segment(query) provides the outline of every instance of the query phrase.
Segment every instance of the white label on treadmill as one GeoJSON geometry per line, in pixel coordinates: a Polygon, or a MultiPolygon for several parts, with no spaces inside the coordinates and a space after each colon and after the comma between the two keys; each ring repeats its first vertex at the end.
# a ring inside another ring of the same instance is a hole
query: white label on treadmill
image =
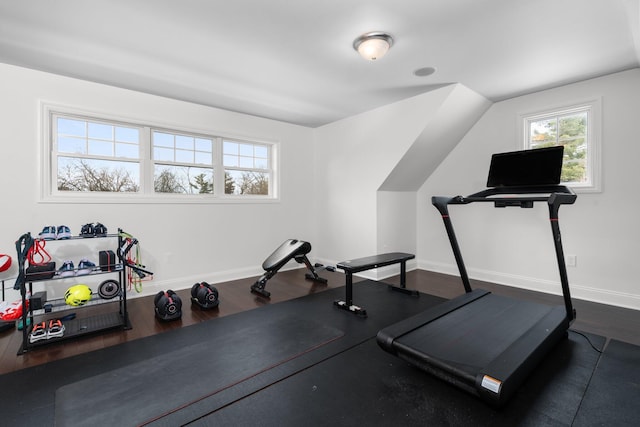
{"type": "Polygon", "coordinates": [[[487,389],[495,393],[499,393],[502,382],[498,380],[487,375],[484,375],[483,379],[481,384],[483,388],[487,389]]]}

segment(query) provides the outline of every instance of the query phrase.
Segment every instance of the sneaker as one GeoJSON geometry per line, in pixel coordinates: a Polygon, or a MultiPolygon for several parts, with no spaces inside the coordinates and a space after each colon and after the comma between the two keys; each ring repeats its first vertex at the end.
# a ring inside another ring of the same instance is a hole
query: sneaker
{"type": "Polygon", "coordinates": [[[47,240],[55,240],[56,238],[56,227],[54,226],[45,226],[42,231],[42,232],[39,233],[39,237],[42,239],[47,240]]]}
{"type": "Polygon", "coordinates": [[[49,325],[47,330],[46,337],[48,339],[63,336],[65,328],[61,320],[57,319],[53,319],[49,320],[49,325]]]}
{"type": "Polygon", "coordinates": [[[81,229],[80,236],[84,238],[89,238],[94,237],[94,228],[93,224],[89,223],[84,225],[83,225],[81,229]]]}
{"type": "Polygon", "coordinates": [[[29,336],[29,342],[32,343],[42,340],[47,339],[47,337],[46,322],[40,322],[34,326],[29,336]]]}
{"type": "Polygon", "coordinates": [[[96,266],[93,262],[90,261],[85,258],[84,258],[79,262],[78,266],[77,275],[86,275],[91,273],[95,270],[96,266]]]}
{"type": "Polygon", "coordinates": [[[57,228],[56,237],[59,240],[66,239],[70,239],[72,236],[70,230],[70,228],[64,225],[62,225],[57,228]]]}
{"type": "Polygon", "coordinates": [[[107,235],[107,227],[100,223],[97,223],[93,226],[94,230],[94,236],[99,237],[106,237],[107,235]]]}
{"type": "Polygon", "coordinates": [[[58,276],[61,277],[67,277],[74,276],[75,272],[74,265],[72,261],[66,260],[58,270],[58,276]]]}

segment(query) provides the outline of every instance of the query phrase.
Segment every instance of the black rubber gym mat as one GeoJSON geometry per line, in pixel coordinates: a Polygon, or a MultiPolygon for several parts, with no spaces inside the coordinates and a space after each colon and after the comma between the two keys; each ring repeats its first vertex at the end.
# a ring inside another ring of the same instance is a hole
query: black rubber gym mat
{"type": "MultiPolygon", "coordinates": [[[[110,402],[105,402],[101,394],[112,393],[104,382],[96,380],[92,377],[108,378],[109,373],[119,374],[130,371],[133,376],[140,369],[153,369],[150,360],[162,361],[165,354],[177,351],[189,352],[188,347],[201,345],[209,348],[209,358],[198,360],[187,367],[198,373],[222,358],[229,361],[235,356],[249,354],[245,346],[249,339],[233,339],[233,345],[227,344],[221,337],[233,336],[233,331],[257,331],[253,338],[263,335],[286,346],[293,345],[297,351],[306,347],[288,343],[290,333],[285,329],[300,324],[302,331],[314,326],[320,331],[318,343],[320,347],[281,363],[286,357],[282,351],[272,364],[264,362],[271,356],[262,351],[251,354],[261,366],[246,366],[241,378],[246,380],[220,391],[213,384],[198,400],[180,409],[171,398],[175,391],[141,386],[139,395],[130,400],[119,402],[117,410],[138,419],[145,408],[138,399],[142,395],[146,400],[149,396],[165,404],[160,413],[148,411],[143,414],[149,422],[164,414],[154,425],[179,425],[207,414],[212,409],[244,397],[375,336],[378,330],[445,300],[424,294],[418,298],[389,291],[386,284],[367,281],[354,284],[354,302],[367,308],[370,317],[364,319],[338,309],[333,304],[334,300],[344,298],[345,287],[332,289],[293,300],[267,306],[134,341],[0,376],[0,425],[40,426],[54,425],[55,416],[59,425],[65,425],[64,415],[73,412],[80,415],[95,412],[109,419],[110,402]],[[64,394],[74,389],[73,383],[82,383],[83,387],[77,386],[76,391],[83,390],[82,395],[65,402],[61,400],[64,394]],[[95,396],[108,405],[104,409],[92,403],[88,396],[95,396]],[[322,346],[336,331],[345,335],[322,346]],[[59,388],[60,394],[57,403],[54,398],[59,388]]],[[[193,381],[172,372],[177,380],[176,389],[193,387],[193,381]]],[[[235,372],[233,367],[228,371],[217,368],[222,374],[235,372]]],[[[117,425],[123,426],[136,424],[127,420],[117,425]]],[[[127,385],[132,388],[140,386],[131,380],[127,385]]],[[[232,384],[234,380],[228,379],[217,384],[232,384]]],[[[242,362],[235,360],[231,365],[242,366],[242,362]]],[[[70,414],[75,421],[83,417],[70,414]]],[[[95,421],[93,427],[106,423],[95,421]]]]}
{"type": "MultiPolygon", "coordinates": [[[[358,287],[359,297],[374,307],[382,298],[387,306],[371,319],[356,319],[352,314],[339,311],[324,297],[310,305],[308,299],[300,299],[292,304],[278,304],[278,309],[267,310],[257,309],[243,314],[252,321],[237,321],[222,328],[214,321],[209,326],[217,332],[211,332],[209,340],[171,351],[137,363],[59,388],[56,393],[55,426],[137,425],[153,422],[169,425],[181,424],[230,403],[349,348],[375,335],[382,319],[402,316],[403,311],[396,303],[408,302],[415,310],[429,301],[403,295],[393,295],[383,286],[374,281],[358,287]],[[80,399],[95,409],[88,413],[77,410],[77,403],[80,399]]],[[[432,304],[441,302],[436,299],[430,299],[432,304]]]]}
{"type": "MultiPolygon", "coordinates": [[[[343,352],[375,336],[382,325],[393,323],[395,319],[402,319],[405,315],[418,312],[441,303],[443,299],[423,294],[421,298],[391,292],[387,285],[371,281],[366,281],[354,285],[354,301],[371,310],[369,317],[365,319],[338,309],[328,300],[334,301],[337,293],[341,298],[345,291],[342,287],[337,292],[333,291],[329,294],[325,292],[321,302],[315,302],[306,307],[300,303],[309,301],[305,299],[295,306],[287,307],[287,312],[291,314],[290,309],[306,314],[315,319],[319,319],[328,324],[345,331],[344,337],[290,361],[289,363],[274,367],[260,376],[253,377],[227,390],[198,400],[192,404],[178,409],[161,417],[150,420],[148,424],[155,426],[169,426],[182,425],[204,416],[212,411],[230,404],[262,390],[275,383],[297,374],[320,362],[343,352]]],[[[260,417],[259,421],[254,420],[253,425],[259,425],[269,418],[260,417]]]]}
{"type": "MultiPolygon", "coordinates": [[[[477,398],[409,365],[401,360],[381,350],[373,339],[312,367],[241,401],[212,413],[190,424],[194,426],[234,425],[287,426],[488,426],[511,426],[520,425],[543,426],[570,426],[577,411],[599,356],[580,335],[570,334],[569,339],[563,341],[545,359],[509,402],[499,410],[493,409],[477,398]]],[[[591,337],[600,344],[605,341],[599,337],[591,337]]]]}
{"type": "Polygon", "coordinates": [[[56,391],[56,426],[138,425],[150,419],[194,402],[208,396],[212,396],[340,338],[344,335],[342,331],[315,321],[282,313],[271,313],[277,316],[256,324],[221,331],[209,340],[177,349],[170,347],[161,355],[62,387],[56,391]],[[78,411],[78,402],[82,402],[93,409],[88,411],[78,411]]]}
{"type": "Polygon", "coordinates": [[[640,401],[640,350],[637,346],[615,340],[611,340],[604,351],[584,398],[574,424],[576,426],[640,426],[640,410],[637,405],[640,401]]]}
{"type": "MultiPolygon", "coordinates": [[[[95,405],[89,397],[93,396],[104,401],[103,393],[115,393],[100,379],[129,372],[140,380],[127,385],[133,389],[145,382],[137,369],[164,372],[153,367],[160,362],[172,364],[169,354],[186,356],[207,347],[209,356],[195,366],[188,363],[184,376],[177,372],[169,373],[176,378],[175,390],[140,388],[141,392],[164,404],[160,412],[147,411],[136,397],[118,403],[115,410],[132,415],[115,425],[135,425],[134,420],[146,417],[144,422],[153,426],[200,425],[279,425],[571,425],[599,356],[581,337],[572,333],[548,355],[507,405],[497,412],[476,398],[405,363],[378,348],[375,338],[377,331],[439,303],[442,299],[422,294],[417,298],[388,291],[386,284],[363,282],[354,285],[354,302],[367,309],[369,318],[362,318],[334,308],[333,301],[344,297],[344,288],[333,289],[301,298],[209,321],[120,345],[0,376],[0,425],[41,426],[54,425],[56,389],[60,397],[75,388],[84,392],[66,402],[58,400],[59,409],[82,415],[94,412],[105,418],[94,418],[94,426],[110,424],[111,410],[95,405]],[[195,401],[178,408],[172,396],[195,385],[187,376],[202,372],[220,360],[228,360],[230,371],[216,367],[223,377],[228,372],[244,380],[234,384],[232,378],[222,378],[195,401]],[[267,364],[270,357],[247,339],[261,339],[254,330],[271,337],[270,346],[282,341],[284,351],[272,346],[266,352],[280,355],[267,364]],[[307,339],[303,332],[315,328],[319,331],[314,339],[307,339]],[[245,331],[247,341],[234,336],[233,331],[245,331]],[[289,343],[288,337],[295,337],[303,344],[289,343]],[[246,358],[231,362],[234,355],[246,358]],[[299,332],[288,330],[299,324],[299,332]],[[220,384],[232,385],[220,391],[220,384]],[[263,364],[247,366],[246,362],[263,364]]],[[[577,418],[577,425],[601,424],[599,420],[623,420],[636,416],[635,407],[639,348],[621,343],[609,346],[605,354],[632,364],[621,373],[603,363],[597,370],[577,418]],[[600,394],[592,394],[592,387],[620,387],[627,380],[626,390],[610,397],[618,403],[608,410],[600,394]]],[[[604,338],[592,337],[596,346],[603,347],[604,338]]]]}

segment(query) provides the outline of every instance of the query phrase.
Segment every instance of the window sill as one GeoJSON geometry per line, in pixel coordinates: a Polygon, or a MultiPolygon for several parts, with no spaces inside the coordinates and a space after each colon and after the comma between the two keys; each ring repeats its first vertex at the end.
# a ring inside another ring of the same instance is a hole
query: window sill
{"type": "Polygon", "coordinates": [[[182,205],[197,204],[271,204],[280,202],[279,198],[259,196],[236,196],[226,197],[187,195],[174,195],[156,196],[133,194],[106,195],[102,194],[89,194],[71,195],[51,195],[41,197],[38,203],[47,204],[136,204],[140,205],[151,204],[178,204],[182,205]]]}

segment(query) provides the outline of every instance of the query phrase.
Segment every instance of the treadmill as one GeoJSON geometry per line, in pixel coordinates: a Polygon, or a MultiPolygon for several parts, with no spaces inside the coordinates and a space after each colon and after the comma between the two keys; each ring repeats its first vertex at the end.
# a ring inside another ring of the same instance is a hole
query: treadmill
{"type": "Polygon", "coordinates": [[[494,154],[491,160],[487,189],[467,196],[446,197],[434,196],[431,201],[441,214],[449,238],[465,291],[463,295],[379,331],[376,341],[384,350],[401,358],[421,369],[453,384],[477,396],[492,406],[500,407],[509,399],[546,354],[561,340],[567,336],[567,331],[575,316],[570,294],[558,220],[558,211],[561,205],[574,203],[577,196],[570,188],[559,184],[563,155],[563,146],[494,154]],[[499,208],[511,207],[532,208],[535,203],[543,202],[548,204],[550,221],[565,306],[551,306],[497,295],[481,289],[472,290],[448,210],[448,205],[464,205],[478,202],[488,202],[499,208]]]}

